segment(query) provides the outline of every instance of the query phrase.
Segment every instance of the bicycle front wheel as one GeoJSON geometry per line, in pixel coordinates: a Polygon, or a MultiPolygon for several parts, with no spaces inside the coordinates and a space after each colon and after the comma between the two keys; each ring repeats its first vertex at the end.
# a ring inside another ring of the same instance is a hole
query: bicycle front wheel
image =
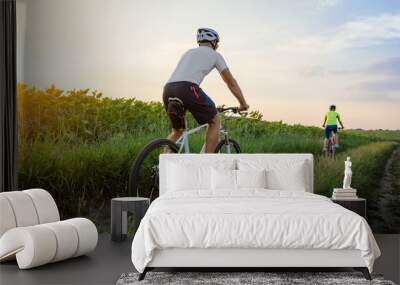
{"type": "Polygon", "coordinates": [[[146,145],[139,153],[133,163],[129,177],[128,192],[130,195],[134,195],[142,197],[147,197],[153,200],[159,196],[159,155],[167,151],[174,153],[178,153],[179,147],[175,143],[167,139],[158,139],[146,145]]]}
{"type": "Polygon", "coordinates": [[[215,153],[239,153],[242,151],[238,142],[234,140],[229,138],[230,139],[224,139],[219,142],[216,148],[215,153]]]}

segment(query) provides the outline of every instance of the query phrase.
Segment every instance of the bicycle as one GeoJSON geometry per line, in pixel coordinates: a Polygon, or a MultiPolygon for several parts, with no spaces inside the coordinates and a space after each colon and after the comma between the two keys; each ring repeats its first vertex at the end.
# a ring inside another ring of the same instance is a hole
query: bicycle
{"type": "MultiPolygon", "coordinates": [[[[338,133],[337,131],[336,136],[334,133],[332,130],[330,133],[329,139],[328,139],[326,147],[324,147],[324,151],[325,157],[331,158],[333,159],[335,158],[336,148],[333,138],[334,136],[334,134],[336,137],[336,142],[338,139],[338,133]]],[[[339,131],[341,129],[343,128],[338,128],[338,131],[339,131]]]]}
{"type": "MultiPolygon", "coordinates": [[[[158,156],[167,150],[171,153],[190,153],[190,145],[189,137],[193,134],[197,133],[208,126],[208,124],[204,124],[194,128],[185,130],[180,138],[175,142],[168,139],[156,139],[145,146],[139,153],[133,163],[129,177],[128,188],[129,195],[135,193],[138,197],[140,193],[154,201],[153,194],[158,194],[159,187],[158,156]]],[[[240,153],[241,149],[239,143],[231,138],[221,123],[220,134],[222,137],[216,147],[215,153],[240,153]]],[[[226,113],[230,112],[234,114],[240,114],[240,113],[237,107],[227,107],[229,108],[217,107],[218,113],[226,113]]],[[[205,153],[205,144],[203,144],[200,153],[205,153]]]]}

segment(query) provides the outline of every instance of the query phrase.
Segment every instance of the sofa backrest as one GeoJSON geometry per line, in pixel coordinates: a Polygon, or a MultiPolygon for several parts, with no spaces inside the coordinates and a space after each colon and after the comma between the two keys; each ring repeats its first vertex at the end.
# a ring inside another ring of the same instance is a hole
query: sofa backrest
{"type": "Polygon", "coordinates": [[[313,193],[314,184],[313,155],[311,154],[161,154],[159,161],[159,175],[160,195],[164,194],[167,190],[168,180],[168,166],[170,163],[187,164],[185,165],[201,166],[214,165],[223,163],[230,164],[234,164],[236,168],[239,163],[241,162],[249,164],[261,164],[267,167],[270,166],[279,169],[279,165],[285,165],[302,164],[304,168],[304,172],[306,184],[305,190],[308,192],[313,193]]]}
{"type": "Polygon", "coordinates": [[[0,238],[7,230],[17,227],[29,226],[46,223],[55,222],[60,220],[58,209],[54,200],[48,192],[42,189],[28,189],[30,190],[4,192],[0,193],[0,238]]]}

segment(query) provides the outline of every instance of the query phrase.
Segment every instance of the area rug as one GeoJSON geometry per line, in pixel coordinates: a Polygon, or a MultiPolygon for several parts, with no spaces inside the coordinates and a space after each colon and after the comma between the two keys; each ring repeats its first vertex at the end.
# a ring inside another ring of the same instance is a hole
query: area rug
{"type": "Polygon", "coordinates": [[[137,285],[156,284],[161,285],[165,284],[174,285],[199,284],[228,285],[254,285],[258,284],[277,285],[318,284],[331,285],[354,285],[363,284],[396,285],[392,281],[384,280],[382,276],[378,275],[373,275],[373,281],[366,280],[361,273],[357,272],[277,272],[148,272],[144,280],[138,282],[138,273],[134,273],[122,274],[116,284],[119,285],[137,285]]]}

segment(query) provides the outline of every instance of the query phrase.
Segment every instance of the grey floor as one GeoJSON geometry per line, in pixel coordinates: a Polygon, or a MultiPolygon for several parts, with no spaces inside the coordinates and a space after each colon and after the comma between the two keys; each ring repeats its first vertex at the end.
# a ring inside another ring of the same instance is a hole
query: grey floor
{"type": "Polygon", "coordinates": [[[400,284],[400,234],[374,234],[381,251],[381,257],[376,260],[374,267],[374,271],[384,275],[385,279],[391,280],[397,284],[400,284]]]}
{"type": "MultiPolygon", "coordinates": [[[[121,274],[125,272],[130,272],[135,271],[130,260],[130,252],[131,240],[119,243],[111,242],[109,235],[101,235],[97,249],[89,255],[28,270],[19,270],[15,262],[4,263],[0,265],[0,285],[17,284],[115,284],[121,274]]],[[[376,262],[374,272],[383,274],[386,279],[394,281],[396,283],[400,283],[400,235],[375,235],[376,239],[382,251],[382,256],[376,262]]]]}
{"type": "Polygon", "coordinates": [[[130,259],[131,240],[127,240],[123,242],[119,243],[112,242],[109,235],[100,235],[98,245],[95,251],[87,256],[83,256],[27,270],[19,270],[15,262],[9,262],[0,265],[0,285],[17,284],[115,284],[122,273],[135,271],[130,259]]]}

